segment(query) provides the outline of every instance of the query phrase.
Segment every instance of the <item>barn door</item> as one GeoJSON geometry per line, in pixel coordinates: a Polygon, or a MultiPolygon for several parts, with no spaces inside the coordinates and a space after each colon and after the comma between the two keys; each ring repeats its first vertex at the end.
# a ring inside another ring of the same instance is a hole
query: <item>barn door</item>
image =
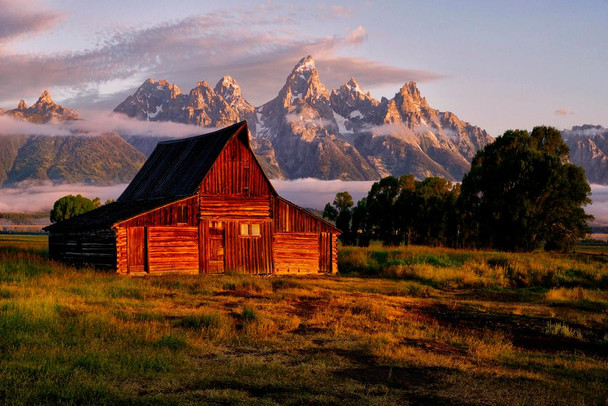
{"type": "Polygon", "coordinates": [[[127,235],[127,248],[128,252],[127,256],[128,264],[128,272],[142,272],[146,271],[145,267],[146,255],[145,227],[129,227],[127,235]]]}
{"type": "Polygon", "coordinates": [[[215,273],[219,273],[224,272],[225,268],[224,264],[225,262],[225,234],[223,221],[211,221],[209,224],[209,243],[208,247],[209,257],[209,265],[208,272],[215,273]]]}
{"type": "Polygon", "coordinates": [[[319,247],[319,271],[323,273],[323,272],[330,273],[332,272],[332,233],[320,232],[319,247]]]}

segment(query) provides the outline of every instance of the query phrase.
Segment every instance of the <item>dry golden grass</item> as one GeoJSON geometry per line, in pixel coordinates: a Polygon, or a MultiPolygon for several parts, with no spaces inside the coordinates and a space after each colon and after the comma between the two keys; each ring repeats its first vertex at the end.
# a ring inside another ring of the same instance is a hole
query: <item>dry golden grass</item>
{"type": "MultiPolygon", "coordinates": [[[[608,394],[608,313],[606,309],[606,288],[600,286],[606,272],[590,263],[564,258],[563,262],[545,255],[516,256],[417,247],[386,254],[410,262],[390,265],[396,268],[382,272],[390,278],[350,277],[252,277],[237,275],[132,278],[68,267],[48,261],[43,255],[29,250],[0,248],[0,399],[0,403],[17,404],[211,403],[296,404],[421,404],[605,404],[608,394]],[[569,287],[547,286],[546,269],[553,266],[559,281],[582,281],[593,287],[569,287]],[[577,272],[558,271],[560,266],[577,272]],[[529,284],[513,283],[524,278],[529,284]],[[397,274],[399,265],[407,270],[397,274]]],[[[367,260],[369,250],[354,254],[367,260]]]]}

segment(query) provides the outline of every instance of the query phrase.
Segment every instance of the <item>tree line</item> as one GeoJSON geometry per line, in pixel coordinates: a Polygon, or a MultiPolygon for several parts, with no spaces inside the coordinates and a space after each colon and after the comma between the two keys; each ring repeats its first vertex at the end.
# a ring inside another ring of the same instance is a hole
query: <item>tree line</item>
{"type": "Polygon", "coordinates": [[[338,193],[333,203],[325,206],[323,217],[333,221],[342,232],[340,238],[343,244],[367,246],[372,239],[381,241],[385,245],[415,244],[440,246],[499,249],[509,251],[530,251],[540,248],[551,250],[566,250],[590,232],[588,222],[594,218],[584,212],[584,206],[590,203],[591,190],[582,168],[569,163],[569,149],[558,130],[552,127],[535,127],[531,133],[525,130],[509,130],[475,155],[470,170],[464,177],[461,184],[455,184],[438,177],[430,177],[417,181],[411,174],[398,177],[388,176],[373,184],[368,194],[355,205],[349,192],[338,193]]]}

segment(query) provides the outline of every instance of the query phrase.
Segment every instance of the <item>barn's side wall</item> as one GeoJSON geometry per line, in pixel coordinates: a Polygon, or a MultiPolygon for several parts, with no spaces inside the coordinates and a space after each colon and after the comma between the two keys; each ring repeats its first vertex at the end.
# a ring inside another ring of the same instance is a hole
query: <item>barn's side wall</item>
{"type": "Polygon", "coordinates": [[[272,196],[271,200],[274,236],[273,241],[274,260],[276,273],[337,273],[337,230],[330,226],[313,215],[293,204],[279,197],[272,196]]]}
{"type": "Polygon", "coordinates": [[[117,272],[135,274],[148,272],[152,274],[179,273],[199,273],[199,250],[198,221],[199,199],[197,195],[167,205],[122,222],[116,225],[116,260],[115,267],[117,272]],[[132,263],[134,255],[140,258],[137,264],[132,263]]]}
{"type": "Polygon", "coordinates": [[[49,231],[49,255],[51,259],[59,260],[81,266],[90,265],[98,269],[115,269],[117,253],[115,244],[116,238],[116,234],[114,230],[104,229],[99,230],[65,230],[61,232],[55,231],[49,231]]]}

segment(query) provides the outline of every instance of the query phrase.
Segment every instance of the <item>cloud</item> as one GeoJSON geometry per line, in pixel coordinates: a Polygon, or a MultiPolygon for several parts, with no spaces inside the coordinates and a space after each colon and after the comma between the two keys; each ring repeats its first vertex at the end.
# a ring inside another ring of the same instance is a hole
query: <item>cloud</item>
{"type": "Polygon", "coordinates": [[[608,226],[608,185],[591,184],[592,193],[591,198],[593,203],[584,209],[589,214],[595,215],[594,225],[601,226],[608,226]]]}
{"type": "Polygon", "coordinates": [[[125,136],[131,136],[138,135],[169,138],[180,138],[207,133],[218,129],[210,127],[202,127],[178,123],[142,121],[128,117],[122,114],[102,112],[92,112],[87,120],[67,121],[57,123],[37,124],[14,119],[9,116],[0,116],[0,135],[15,134],[61,136],[75,135],[84,136],[94,136],[113,131],[125,136]]]}
{"type": "Polygon", "coordinates": [[[36,124],[25,121],[22,121],[14,119],[10,116],[4,115],[0,115],[0,135],[15,134],[40,135],[53,136],[64,136],[73,134],[68,129],[59,127],[58,125],[46,124],[36,124]]]}
{"type": "Polygon", "coordinates": [[[347,43],[355,45],[358,45],[364,42],[367,38],[367,31],[363,26],[359,26],[355,29],[347,36],[346,41],[347,43]]]}
{"type": "Polygon", "coordinates": [[[0,10],[3,10],[0,14],[0,47],[5,43],[27,34],[38,33],[54,26],[64,17],[61,13],[54,11],[42,9],[38,1],[30,0],[27,5],[21,4],[11,0],[0,0],[0,10]]]}
{"type": "Polygon", "coordinates": [[[576,114],[572,111],[568,112],[566,109],[558,108],[560,109],[556,109],[555,112],[556,115],[573,115],[576,114]]]}
{"type": "Polygon", "coordinates": [[[374,181],[353,181],[331,180],[322,180],[311,178],[305,178],[294,180],[272,180],[273,185],[279,194],[289,200],[305,208],[323,209],[326,203],[330,203],[334,200],[336,193],[346,191],[350,193],[355,202],[366,196],[374,181]]]}
{"type": "Polygon", "coordinates": [[[50,211],[55,201],[64,196],[70,194],[75,195],[80,194],[91,199],[97,197],[103,202],[109,199],[116,199],[128,185],[124,184],[109,186],[95,186],[79,184],[73,184],[53,185],[49,184],[47,185],[34,186],[26,188],[1,188],[2,192],[0,195],[0,211],[7,212],[35,212],[50,211]]]}
{"type": "MultiPolygon", "coordinates": [[[[99,108],[100,93],[94,90],[109,82],[141,83],[149,77],[174,81],[181,89],[190,89],[199,79],[214,82],[224,75],[231,75],[242,84],[245,96],[253,105],[259,105],[275,97],[289,72],[301,57],[309,54],[315,56],[322,80],[330,87],[336,87],[354,75],[366,86],[402,83],[410,80],[421,81],[437,79],[439,75],[426,71],[411,70],[385,65],[368,59],[339,56],[339,50],[362,43],[367,35],[364,28],[360,27],[342,36],[315,37],[308,33],[296,32],[288,21],[292,18],[288,12],[278,15],[257,8],[219,11],[143,28],[122,28],[99,34],[96,46],[77,52],[66,52],[47,55],[25,54],[4,54],[0,66],[0,93],[6,100],[23,98],[39,94],[42,89],[60,90],[78,97],[79,105],[67,105],[73,108],[99,108]]],[[[107,91],[103,101],[104,105],[116,105],[124,99],[124,93],[109,96],[107,91]]],[[[305,10],[297,10],[299,19],[311,18],[305,10]]]]}

